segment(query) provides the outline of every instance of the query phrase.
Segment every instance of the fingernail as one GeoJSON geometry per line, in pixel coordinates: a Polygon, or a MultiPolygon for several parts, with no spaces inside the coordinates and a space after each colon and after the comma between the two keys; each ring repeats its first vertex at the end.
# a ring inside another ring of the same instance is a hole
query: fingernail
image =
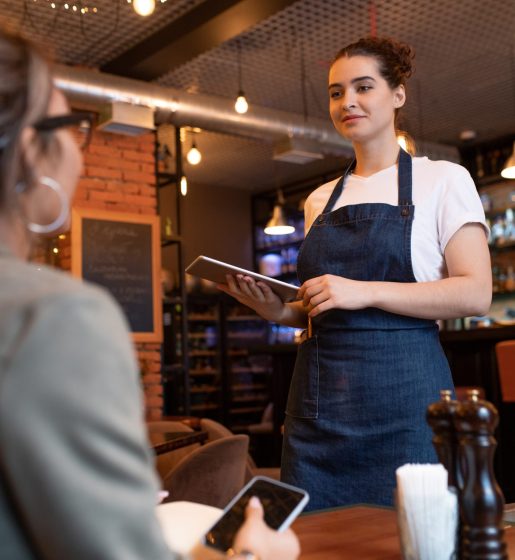
{"type": "Polygon", "coordinates": [[[252,496],[249,501],[249,506],[253,508],[259,508],[260,504],[260,503],[259,499],[256,496],[252,496]]]}

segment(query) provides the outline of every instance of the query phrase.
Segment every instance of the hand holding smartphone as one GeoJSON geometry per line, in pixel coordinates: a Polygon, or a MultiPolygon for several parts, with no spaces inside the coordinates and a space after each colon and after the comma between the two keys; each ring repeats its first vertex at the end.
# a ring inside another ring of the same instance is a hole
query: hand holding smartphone
{"type": "Polygon", "coordinates": [[[205,545],[225,553],[231,549],[236,534],[245,520],[245,509],[252,495],[258,497],[264,509],[264,519],[268,526],[278,531],[284,531],[300,513],[307,503],[309,499],[307,492],[299,488],[265,477],[257,477],[253,478],[233,499],[224,510],[223,515],[205,535],[205,545]]]}

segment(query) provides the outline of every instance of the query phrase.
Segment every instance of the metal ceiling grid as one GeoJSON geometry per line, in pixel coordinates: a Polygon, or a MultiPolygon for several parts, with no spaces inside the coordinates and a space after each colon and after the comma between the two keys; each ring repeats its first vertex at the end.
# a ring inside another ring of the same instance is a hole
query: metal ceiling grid
{"type": "Polygon", "coordinates": [[[0,0],[0,12],[2,19],[15,29],[20,29],[39,43],[51,45],[59,62],[97,67],[101,66],[189,11],[205,0],[168,0],[164,3],[157,2],[154,14],[149,17],[142,17],[135,13],[131,5],[125,0],[96,0],[68,1],[70,9],[64,9],[64,0],[54,0],[58,8],[52,10],[49,0],[0,0]],[[90,11],[85,15],[71,9],[71,5],[90,6],[90,11]],[[91,11],[91,6],[96,6],[98,10],[96,14],[91,11]]]}
{"type": "MultiPolygon", "coordinates": [[[[308,116],[328,119],[326,85],[328,65],[335,52],[345,44],[369,33],[375,19],[378,34],[388,34],[410,43],[416,50],[416,71],[409,84],[407,105],[404,111],[405,128],[419,139],[457,144],[460,130],[475,129],[479,138],[491,138],[515,131],[515,2],[511,0],[461,0],[455,3],[444,0],[298,0],[291,5],[231,40],[206,52],[161,78],[159,83],[193,91],[234,99],[238,88],[237,48],[241,43],[243,87],[251,105],[261,106],[302,114],[301,53],[303,48],[306,71],[306,100],[308,116]]],[[[30,0],[32,18],[23,17],[24,1],[0,0],[0,14],[16,27],[22,26],[37,40],[47,39],[56,44],[57,57],[60,62],[101,66],[197,6],[208,0],[169,0],[164,4],[158,3],[155,15],[148,18],[138,17],[124,0],[96,0],[104,15],[82,33],[77,14],[61,13],[56,21],[54,11],[43,5],[48,0],[30,0]],[[117,30],[113,32],[116,5],[120,14],[117,30]]],[[[198,168],[187,167],[192,181],[261,190],[275,187],[278,181],[291,182],[337,166],[337,161],[324,160],[306,166],[275,162],[271,159],[273,148],[269,143],[203,132],[197,139],[204,152],[204,160],[198,168]]]]}
{"type": "MultiPolygon", "coordinates": [[[[398,37],[414,46],[416,53],[416,71],[410,83],[409,100],[405,112],[406,128],[413,134],[432,141],[457,143],[461,129],[474,127],[482,137],[511,132],[515,127],[515,111],[513,107],[514,79],[510,67],[514,45],[515,1],[497,0],[486,3],[481,0],[419,2],[415,0],[384,0],[376,2],[377,33],[398,37]],[[486,91],[495,87],[495,95],[486,91]]],[[[366,0],[300,0],[238,37],[200,56],[161,78],[160,83],[192,91],[234,98],[237,90],[237,43],[241,43],[243,87],[250,103],[303,114],[300,71],[302,47],[307,69],[306,78],[307,111],[310,116],[327,118],[327,102],[326,83],[328,62],[342,45],[370,32],[370,3],[366,0]]]]}

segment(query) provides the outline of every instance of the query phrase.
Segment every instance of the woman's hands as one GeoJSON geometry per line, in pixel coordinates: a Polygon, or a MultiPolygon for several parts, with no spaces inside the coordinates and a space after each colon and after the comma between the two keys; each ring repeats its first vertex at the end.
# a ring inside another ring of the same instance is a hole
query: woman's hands
{"type": "Polygon", "coordinates": [[[302,300],[303,305],[308,308],[310,317],[314,317],[323,312],[335,308],[351,310],[361,309],[370,306],[369,293],[366,282],[352,280],[334,275],[327,274],[307,280],[301,287],[299,291],[299,296],[302,300]]]}
{"type": "Polygon", "coordinates": [[[227,275],[227,285],[221,284],[217,284],[217,288],[233,297],[243,304],[251,308],[262,317],[270,321],[277,322],[281,322],[285,309],[285,305],[277,295],[263,282],[257,282],[251,277],[240,274],[235,275],[227,275]]]}
{"type": "Polygon", "coordinates": [[[261,560],[295,560],[300,555],[300,546],[296,535],[289,529],[280,533],[271,529],[265,522],[263,518],[264,514],[262,506],[258,498],[254,497],[250,499],[245,512],[246,519],[236,536],[233,547],[236,552],[235,560],[238,556],[238,551],[248,551],[253,553],[261,560]]]}

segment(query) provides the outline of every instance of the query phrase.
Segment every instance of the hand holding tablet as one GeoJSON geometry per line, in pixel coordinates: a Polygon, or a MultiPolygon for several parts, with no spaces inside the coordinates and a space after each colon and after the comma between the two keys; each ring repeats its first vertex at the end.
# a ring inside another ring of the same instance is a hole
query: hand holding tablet
{"type": "Polygon", "coordinates": [[[226,275],[236,275],[241,274],[251,277],[257,282],[263,282],[284,302],[292,301],[297,299],[298,287],[269,277],[204,256],[199,256],[187,267],[185,271],[190,274],[221,284],[227,284],[226,275]]]}

